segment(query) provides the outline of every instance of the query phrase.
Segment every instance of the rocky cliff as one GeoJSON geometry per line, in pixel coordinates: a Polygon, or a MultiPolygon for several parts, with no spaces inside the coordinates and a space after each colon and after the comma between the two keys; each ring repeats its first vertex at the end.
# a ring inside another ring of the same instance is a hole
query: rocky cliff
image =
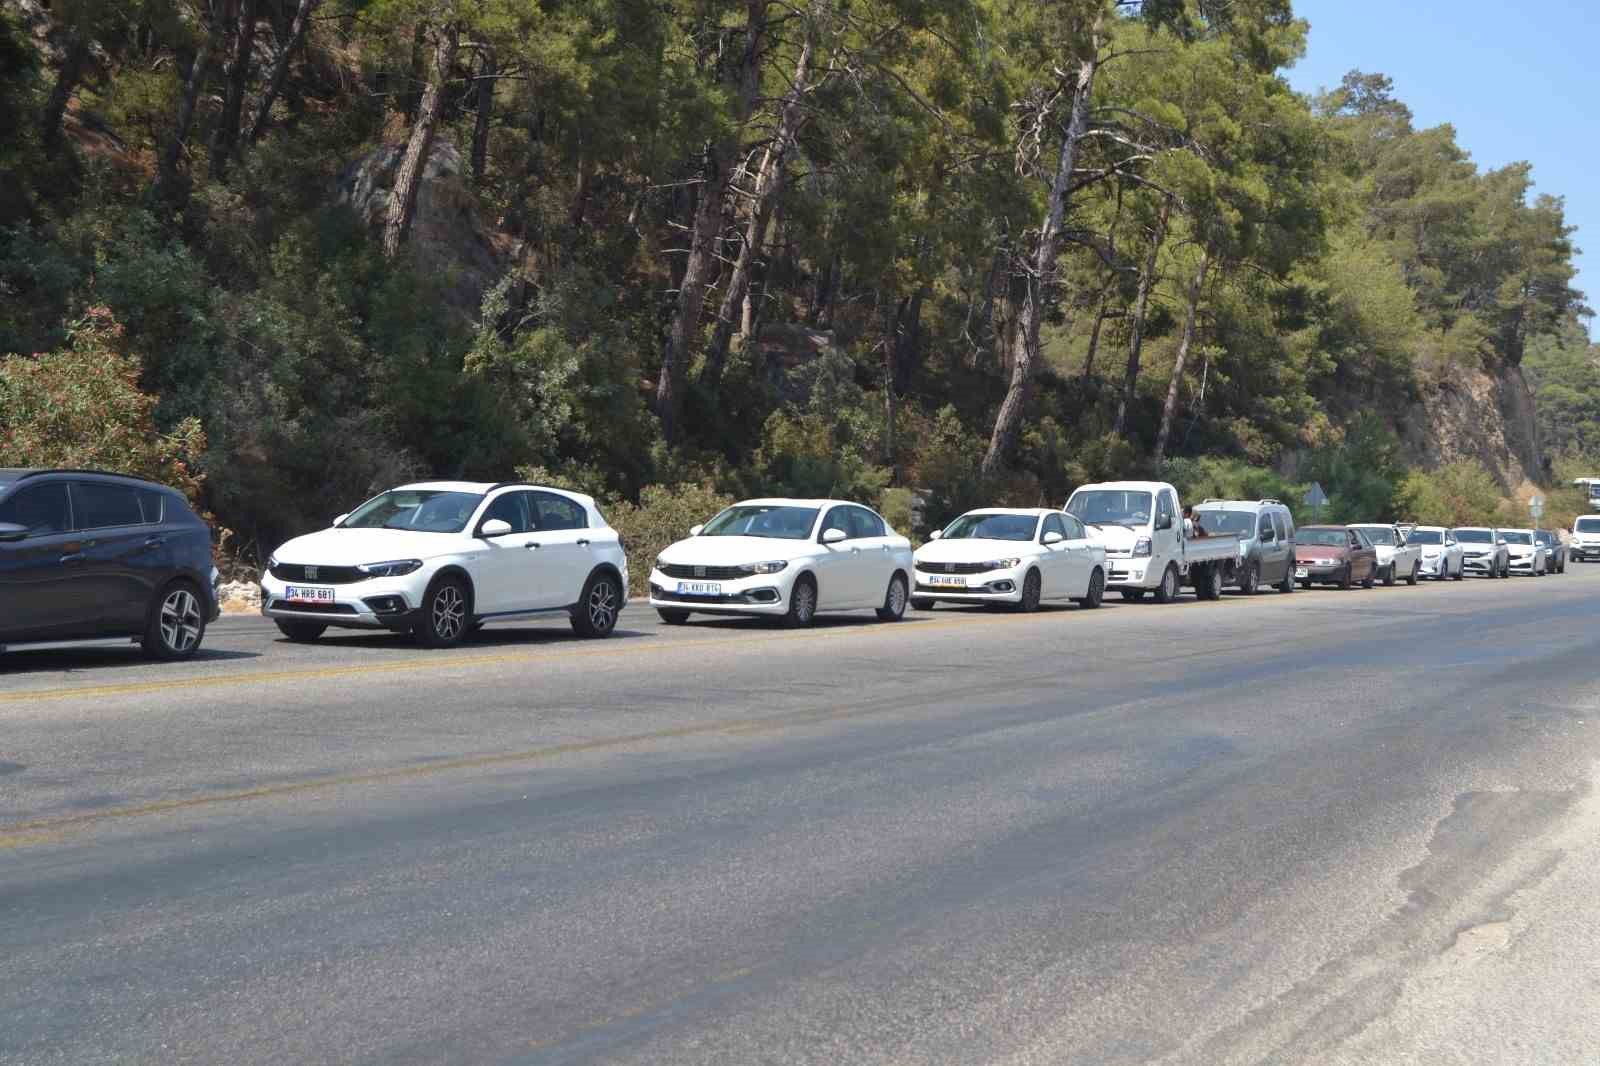
{"type": "Polygon", "coordinates": [[[1426,390],[1421,401],[1410,406],[1398,428],[1415,464],[1428,469],[1460,459],[1475,459],[1488,469],[1508,495],[1526,496],[1541,475],[1542,451],[1538,435],[1533,397],[1519,366],[1503,364],[1493,370],[1473,369],[1453,373],[1442,386],[1426,390]]]}

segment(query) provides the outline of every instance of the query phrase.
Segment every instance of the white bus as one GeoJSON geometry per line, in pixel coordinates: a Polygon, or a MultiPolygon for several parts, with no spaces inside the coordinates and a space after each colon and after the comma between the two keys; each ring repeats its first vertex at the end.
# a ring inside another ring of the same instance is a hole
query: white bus
{"type": "Polygon", "coordinates": [[[1600,477],[1582,477],[1574,479],[1573,484],[1584,489],[1591,510],[1600,511],[1600,477]]]}

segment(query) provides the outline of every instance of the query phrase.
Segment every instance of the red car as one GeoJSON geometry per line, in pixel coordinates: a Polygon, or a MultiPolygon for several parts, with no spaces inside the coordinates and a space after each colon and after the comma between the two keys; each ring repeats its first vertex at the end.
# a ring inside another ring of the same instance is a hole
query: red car
{"type": "Polygon", "coordinates": [[[1359,530],[1342,526],[1302,526],[1296,533],[1295,578],[1303,589],[1314,583],[1331,584],[1347,589],[1357,582],[1369,589],[1373,586],[1377,571],[1377,554],[1374,547],[1359,530]]]}

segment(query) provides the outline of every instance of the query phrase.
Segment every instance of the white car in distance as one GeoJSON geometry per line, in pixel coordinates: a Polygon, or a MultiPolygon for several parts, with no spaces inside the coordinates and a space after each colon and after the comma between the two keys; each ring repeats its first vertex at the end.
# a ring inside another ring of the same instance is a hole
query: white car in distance
{"type": "Polygon", "coordinates": [[[609,526],[590,496],[516,482],[498,484],[443,481],[407,485],[382,493],[334,521],[331,528],[290,540],[273,552],[261,579],[263,611],[291,641],[314,642],[330,627],[411,632],[424,646],[449,648],[484,622],[565,613],[580,636],[602,637],[610,635],[626,602],[627,561],[618,533],[609,526]]]}
{"type": "Polygon", "coordinates": [[[871,609],[884,621],[899,621],[908,606],[913,561],[910,541],[890,528],[877,512],[849,501],[816,499],[757,499],[734,504],[660,553],[650,576],[650,602],[666,624],[682,624],[694,613],[769,616],[793,627],[810,626],[818,613],[871,609]]]}
{"type": "Polygon", "coordinates": [[[1449,579],[1462,580],[1464,576],[1462,560],[1463,549],[1449,528],[1435,526],[1414,526],[1406,536],[1407,542],[1420,550],[1420,575],[1440,581],[1449,579]]]}
{"type": "Polygon", "coordinates": [[[1363,533],[1376,549],[1379,580],[1386,586],[1394,586],[1398,580],[1404,580],[1408,585],[1416,586],[1421,570],[1421,546],[1410,543],[1397,526],[1377,523],[1358,523],[1351,526],[1363,533]]]}
{"type": "Polygon", "coordinates": [[[1508,550],[1508,565],[1511,573],[1532,576],[1544,576],[1548,572],[1549,558],[1547,549],[1539,542],[1533,529],[1501,529],[1500,533],[1508,550]]]}
{"type": "Polygon", "coordinates": [[[1106,585],[1105,548],[1092,544],[1082,523],[1070,514],[1046,509],[992,509],[970,511],[956,519],[915,552],[915,588],[912,605],[921,610],[933,609],[936,602],[1006,604],[1029,613],[1045,602],[1074,601],[1086,608],[1099,607],[1106,585]]]}
{"type": "Polygon", "coordinates": [[[1587,562],[1600,558],[1600,516],[1592,515],[1583,515],[1575,519],[1568,543],[1568,557],[1574,561],[1587,562]]]}

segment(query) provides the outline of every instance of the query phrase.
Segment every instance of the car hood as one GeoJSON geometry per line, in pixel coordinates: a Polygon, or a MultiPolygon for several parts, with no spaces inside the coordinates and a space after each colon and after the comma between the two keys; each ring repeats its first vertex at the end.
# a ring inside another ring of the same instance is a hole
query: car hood
{"type": "Polygon", "coordinates": [[[1147,527],[1129,528],[1123,525],[1087,525],[1086,530],[1091,543],[1102,546],[1109,552],[1131,552],[1137,540],[1141,537],[1151,536],[1147,527]]]}
{"type": "Polygon", "coordinates": [[[782,559],[791,560],[811,554],[821,547],[809,539],[801,540],[738,536],[691,537],[675,543],[661,553],[660,560],[675,565],[735,566],[782,559]]]}
{"type": "Polygon", "coordinates": [[[272,555],[280,562],[307,565],[352,566],[367,563],[411,558],[423,559],[460,550],[461,535],[384,529],[348,529],[335,527],[292,539],[279,547],[272,555]]]}
{"type": "Polygon", "coordinates": [[[1012,541],[984,538],[963,538],[956,540],[942,540],[930,542],[916,550],[915,559],[919,562],[960,563],[980,562],[1003,558],[1034,555],[1038,553],[1040,546],[1033,541],[1012,541]]]}

